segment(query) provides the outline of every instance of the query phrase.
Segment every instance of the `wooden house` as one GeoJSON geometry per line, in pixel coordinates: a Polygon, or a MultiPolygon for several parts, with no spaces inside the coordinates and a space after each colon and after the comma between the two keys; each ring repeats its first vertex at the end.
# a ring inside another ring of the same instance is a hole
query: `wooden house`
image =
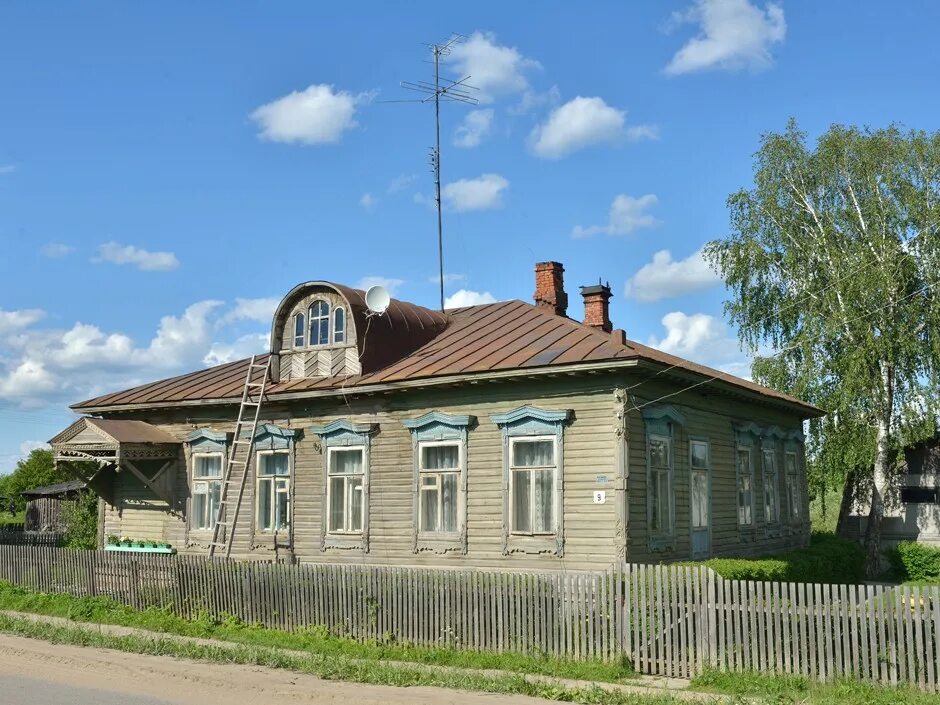
{"type": "Polygon", "coordinates": [[[293,288],[276,307],[268,355],[223,365],[82,401],[71,408],[86,415],[51,441],[57,461],[74,467],[102,497],[103,534],[169,541],[182,552],[206,553],[212,541],[215,521],[234,557],[248,559],[535,569],[601,568],[617,561],[665,561],[723,555],[764,554],[805,544],[810,538],[802,427],[805,419],[822,413],[796,398],[630,341],[608,319],[609,287],[583,287],[584,320],[569,318],[561,263],[537,264],[534,303],[507,301],[439,312],[395,299],[380,316],[367,309],[363,291],[324,281],[311,281],[293,288]],[[229,455],[248,445],[251,450],[240,508],[233,528],[234,489],[219,512],[229,455]],[[255,387],[266,384],[253,439],[233,435],[247,379],[255,387]]]}

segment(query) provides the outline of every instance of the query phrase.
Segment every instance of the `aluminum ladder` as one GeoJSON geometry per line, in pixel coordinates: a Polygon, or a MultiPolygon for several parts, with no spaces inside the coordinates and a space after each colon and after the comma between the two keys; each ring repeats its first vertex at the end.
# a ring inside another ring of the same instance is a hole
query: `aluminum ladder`
{"type": "Polygon", "coordinates": [[[223,552],[225,559],[229,557],[246,484],[263,399],[270,369],[271,357],[267,357],[263,363],[257,363],[254,354],[249,362],[233,439],[226,454],[222,485],[212,538],[209,547],[209,559],[214,558],[219,551],[223,552]],[[261,381],[253,381],[257,371],[262,371],[261,381]],[[232,505],[232,512],[227,510],[232,505]],[[246,428],[250,432],[245,435],[246,428]]]}

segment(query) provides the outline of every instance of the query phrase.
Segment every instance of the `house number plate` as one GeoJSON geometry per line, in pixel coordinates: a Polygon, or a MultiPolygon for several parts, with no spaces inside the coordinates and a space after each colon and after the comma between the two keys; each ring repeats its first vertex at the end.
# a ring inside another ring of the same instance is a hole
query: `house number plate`
{"type": "Polygon", "coordinates": [[[597,490],[593,492],[593,500],[595,504],[604,504],[606,500],[606,491],[601,490],[597,490]]]}

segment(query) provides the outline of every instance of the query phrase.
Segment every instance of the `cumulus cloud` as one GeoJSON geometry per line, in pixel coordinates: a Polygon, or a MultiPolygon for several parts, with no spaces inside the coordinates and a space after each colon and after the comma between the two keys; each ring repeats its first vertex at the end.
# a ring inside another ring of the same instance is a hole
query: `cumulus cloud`
{"type": "Polygon", "coordinates": [[[497,300],[488,292],[479,292],[462,289],[445,298],[444,308],[449,309],[493,303],[497,300]]]}
{"type": "Polygon", "coordinates": [[[40,253],[44,256],[50,258],[59,258],[64,257],[74,252],[74,247],[60,243],[47,243],[40,248],[40,253]]]}
{"type": "Polygon", "coordinates": [[[26,309],[7,311],[0,308],[0,335],[2,335],[29,327],[46,316],[45,312],[41,309],[26,309]]]}
{"type": "Polygon", "coordinates": [[[516,48],[498,44],[494,34],[477,31],[464,41],[453,46],[448,62],[454,73],[459,78],[470,76],[469,83],[479,89],[478,97],[482,103],[491,102],[497,96],[522,92],[530,88],[526,74],[531,70],[541,68],[537,61],[525,57],[516,48]]]}
{"type": "Polygon", "coordinates": [[[371,100],[374,94],[369,93],[353,94],[349,92],[335,89],[331,84],[312,84],[302,91],[296,91],[261,106],[251,113],[250,117],[259,127],[259,137],[267,141],[312,145],[338,143],[343,133],[356,127],[355,112],[360,105],[371,100]]]}
{"type": "Polygon", "coordinates": [[[685,44],[673,57],[665,69],[666,74],[677,75],[713,69],[734,70],[748,69],[754,71],[765,69],[773,64],[771,48],[785,39],[786,25],[783,9],[779,4],[769,2],[762,8],[746,0],[697,0],[690,8],[673,14],[671,25],[676,26],[688,23],[698,25],[699,33],[685,44]]]}
{"type": "Polygon", "coordinates": [[[578,225],[573,228],[572,236],[576,238],[583,238],[602,233],[610,235],[624,235],[629,234],[639,229],[653,227],[660,222],[648,212],[659,201],[654,194],[648,194],[638,197],[621,194],[616,196],[610,207],[607,225],[584,226],[578,225]]]}
{"type": "Polygon", "coordinates": [[[726,367],[740,368],[744,361],[737,339],[730,334],[725,324],[719,319],[711,315],[699,313],[689,315],[678,310],[667,314],[660,320],[666,332],[662,339],[651,338],[648,344],[666,352],[717,368],[726,367]]]}
{"type": "Polygon", "coordinates": [[[404,280],[400,279],[373,275],[361,278],[356,284],[355,288],[366,290],[373,286],[381,286],[388,290],[390,296],[395,296],[400,286],[404,284],[404,280]]]}
{"type": "Polygon", "coordinates": [[[180,265],[175,253],[158,251],[153,252],[130,245],[123,245],[113,241],[109,241],[99,246],[97,256],[91,260],[97,263],[104,262],[121,265],[132,265],[143,271],[167,271],[175,269],[180,265]]]}
{"type": "Polygon", "coordinates": [[[222,364],[246,358],[252,355],[267,352],[269,348],[270,335],[265,333],[253,333],[241,336],[231,343],[214,342],[202,360],[205,365],[210,366],[222,364]]]}
{"type": "Polygon", "coordinates": [[[601,98],[578,96],[553,110],[545,122],[535,127],[529,135],[529,145],[535,155],[549,159],[558,159],[585,148],[604,143],[610,144],[622,140],[637,140],[657,137],[656,127],[647,125],[626,127],[626,112],[610,106],[601,98]]]}
{"type": "Polygon", "coordinates": [[[219,324],[224,325],[237,321],[252,321],[270,324],[277,306],[280,302],[280,298],[270,297],[262,297],[260,298],[236,298],[235,305],[220,318],[219,324]]]}
{"type": "Polygon", "coordinates": [[[707,289],[720,283],[721,279],[706,263],[700,249],[683,260],[674,260],[669,250],[660,250],[654,254],[652,261],[639,269],[626,283],[625,292],[627,297],[646,302],[652,302],[675,297],[707,289]]]}
{"type": "Polygon", "coordinates": [[[364,209],[368,211],[373,211],[377,204],[377,199],[370,193],[366,192],[360,197],[359,201],[359,205],[364,209]]]}
{"type": "Polygon", "coordinates": [[[503,193],[509,186],[509,180],[498,174],[484,174],[479,177],[471,179],[462,179],[445,185],[442,190],[442,200],[446,207],[457,212],[462,212],[497,208],[501,206],[503,193]]]}
{"type": "Polygon", "coordinates": [[[465,116],[461,124],[455,129],[453,143],[456,147],[469,148],[478,146],[482,141],[488,137],[491,131],[494,115],[494,109],[480,109],[471,111],[465,116]]]}
{"type": "Polygon", "coordinates": [[[546,91],[542,92],[531,90],[524,91],[517,104],[508,108],[508,113],[512,115],[524,115],[536,109],[548,106],[554,106],[561,102],[561,94],[557,85],[554,85],[546,91]]]}

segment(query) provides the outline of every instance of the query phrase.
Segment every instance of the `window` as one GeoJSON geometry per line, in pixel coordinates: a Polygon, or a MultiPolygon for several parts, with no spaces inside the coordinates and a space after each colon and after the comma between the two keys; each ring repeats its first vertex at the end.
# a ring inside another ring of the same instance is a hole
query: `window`
{"type": "Polygon", "coordinates": [[[902,486],[900,489],[900,498],[903,503],[938,503],[938,488],[934,487],[910,486],[902,486]]]}
{"type": "Polygon", "coordinates": [[[670,535],[672,529],[671,506],[671,493],[672,441],[671,437],[650,434],[648,438],[649,450],[649,471],[650,515],[649,520],[651,533],[655,535],[670,535]]]}
{"type": "Polygon", "coordinates": [[[278,531],[288,528],[290,524],[290,468],[289,453],[285,451],[258,452],[257,459],[257,530],[262,531],[278,531]]]}
{"type": "Polygon", "coordinates": [[[196,530],[210,530],[214,528],[218,511],[221,491],[223,454],[219,453],[210,454],[194,454],[192,459],[193,463],[192,506],[191,527],[196,530]]]}
{"type": "Polygon", "coordinates": [[[419,531],[423,533],[453,533],[458,531],[458,487],[460,471],[460,444],[456,442],[443,442],[441,443],[420,443],[419,448],[419,531]]]}
{"type": "Polygon", "coordinates": [[[329,341],[330,317],[330,306],[328,302],[323,300],[317,300],[312,303],[308,310],[310,320],[309,345],[327,345],[329,341]]]}
{"type": "Polygon", "coordinates": [[[790,517],[792,521],[799,521],[802,513],[801,490],[799,479],[797,456],[796,452],[785,452],[785,459],[786,481],[790,517]]]}
{"type": "Polygon", "coordinates": [[[333,319],[333,343],[343,343],[345,340],[345,311],[343,307],[338,307],[334,310],[333,319]]]}
{"type": "Polygon", "coordinates": [[[738,503],[738,522],[740,526],[751,526],[753,522],[753,494],[752,489],[753,477],[750,447],[737,447],[737,481],[738,503]]]}
{"type": "Polygon", "coordinates": [[[361,533],[363,529],[364,504],[363,487],[365,468],[363,447],[328,448],[328,472],[327,501],[329,516],[328,531],[334,533],[361,533]]]}
{"type": "Polygon", "coordinates": [[[772,449],[765,449],[762,452],[763,489],[764,497],[764,514],[766,523],[777,523],[779,519],[778,478],[776,459],[776,452],[772,449]]]}
{"type": "Polygon", "coordinates": [[[709,444],[705,441],[697,441],[693,440],[690,444],[691,490],[691,512],[693,529],[708,529],[710,520],[709,491],[709,481],[708,477],[710,461],[709,456],[709,444]]]}
{"type": "Polygon", "coordinates": [[[305,316],[301,311],[295,315],[293,347],[303,347],[305,343],[305,316]]]}
{"type": "Polygon", "coordinates": [[[555,452],[555,437],[511,438],[510,463],[511,531],[517,534],[550,534],[555,532],[555,496],[554,492],[556,467],[555,452]]]}

